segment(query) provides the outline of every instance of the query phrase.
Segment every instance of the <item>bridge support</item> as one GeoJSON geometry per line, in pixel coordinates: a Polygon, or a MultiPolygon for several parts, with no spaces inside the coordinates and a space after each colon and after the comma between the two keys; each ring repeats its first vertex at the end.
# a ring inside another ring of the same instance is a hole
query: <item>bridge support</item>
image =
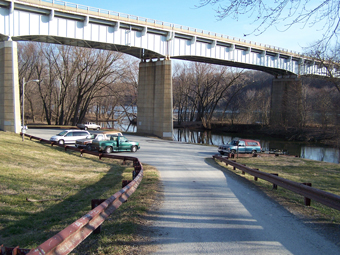
{"type": "Polygon", "coordinates": [[[270,121],[270,125],[274,126],[289,127],[300,127],[302,119],[301,116],[302,84],[300,80],[296,77],[283,77],[273,79],[271,90],[271,98],[270,121]]]}
{"type": "Polygon", "coordinates": [[[18,64],[17,47],[17,43],[12,41],[4,41],[0,43],[0,130],[13,132],[20,133],[20,129],[21,125],[20,120],[20,106],[18,74],[18,64]]]}
{"type": "Polygon", "coordinates": [[[173,106],[172,85],[171,60],[163,60],[165,61],[147,62],[141,62],[139,66],[138,102],[137,105],[138,109],[137,124],[137,133],[139,134],[154,135],[164,139],[173,140],[173,106]]]}

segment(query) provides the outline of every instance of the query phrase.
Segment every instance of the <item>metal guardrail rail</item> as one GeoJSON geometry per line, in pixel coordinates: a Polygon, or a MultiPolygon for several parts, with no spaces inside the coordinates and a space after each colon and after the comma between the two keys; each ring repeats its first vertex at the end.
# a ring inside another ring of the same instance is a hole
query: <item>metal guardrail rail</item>
{"type": "Polygon", "coordinates": [[[75,248],[102,224],[114,211],[132,195],[139,185],[143,177],[143,168],[138,158],[126,156],[108,155],[97,152],[89,151],[65,145],[59,145],[54,142],[29,135],[24,135],[32,139],[38,140],[41,142],[47,143],[61,147],[63,147],[67,150],[79,151],[81,156],[85,153],[91,154],[100,158],[106,157],[105,158],[119,159],[124,161],[132,161],[134,168],[132,181],[123,181],[123,183],[127,183],[127,185],[93,209],[85,215],[34,249],[22,249],[18,247],[11,248],[0,246],[0,255],[5,255],[9,254],[16,255],[26,254],[31,255],[47,255],[56,254],[61,255],[68,254],[75,248]]]}
{"type": "Polygon", "coordinates": [[[299,183],[285,179],[281,177],[255,169],[250,168],[224,157],[218,155],[214,155],[213,158],[216,159],[243,171],[255,177],[260,178],[281,187],[294,192],[307,198],[318,202],[322,204],[340,211],[340,196],[327,192],[308,186],[302,183],[299,183]]]}

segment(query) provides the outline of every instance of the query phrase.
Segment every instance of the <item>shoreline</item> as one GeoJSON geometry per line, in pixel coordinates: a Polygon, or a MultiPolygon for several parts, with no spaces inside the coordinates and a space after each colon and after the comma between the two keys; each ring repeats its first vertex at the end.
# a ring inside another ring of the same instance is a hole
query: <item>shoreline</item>
{"type": "Polygon", "coordinates": [[[205,129],[201,122],[186,122],[179,125],[174,123],[174,128],[187,128],[193,130],[203,130],[212,131],[216,133],[241,133],[249,135],[255,134],[259,135],[268,136],[273,138],[277,138],[289,141],[303,142],[314,143],[319,143],[337,148],[340,148],[340,136],[339,131],[335,128],[328,128],[324,130],[319,127],[290,128],[285,129],[278,127],[263,126],[255,124],[237,124],[213,123],[211,129],[205,129]]]}

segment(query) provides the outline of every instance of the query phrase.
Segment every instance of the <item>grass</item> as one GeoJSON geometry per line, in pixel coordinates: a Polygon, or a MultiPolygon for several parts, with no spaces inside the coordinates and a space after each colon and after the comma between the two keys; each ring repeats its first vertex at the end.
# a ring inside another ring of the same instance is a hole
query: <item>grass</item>
{"type": "MultiPolygon", "coordinates": [[[[260,157],[238,158],[236,161],[251,168],[259,169],[261,171],[269,173],[277,173],[280,177],[300,183],[312,182],[312,187],[335,194],[340,196],[340,165],[338,164],[317,161],[299,158],[282,156],[278,157],[260,157]]],[[[247,179],[261,188],[266,193],[277,200],[296,213],[315,220],[320,221],[326,220],[340,225],[340,211],[328,207],[314,201],[313,200],[310,208],[303,205],[303,197],[285,189],[278,187],[278,190],[273,190],[273,185],[270,183],[261,179],[254,181],[254,177],[248,174],[242,175],[240,170],[233,171],[231,166],[226,167],[224,163],[219,162],[219,165],[247,179]]]]}
{"type": "MultiPolygon", "coordinates": [[[[20,136],[7,132],[0,132],[0,243],[8,247],[34,248],[54,235],[91,210],[91,199],[106,199],[121,189],[121,183],[123,179],[132,179],[132,162],[122,166],[122,162],[104,158],[100,160],[96,157],[89,155],[79,156],[79,152],[65,151],[61,148],[26,139],[23,143],[20,136]],[[40,200],[51,200],[46,202],[28,202],[25,198],[40,200]],[[60,201],[51,201],[60,198],[60,201]]],[[[144,165],[144,176],[142,182],[135,193],[117,210],[104,222],[101,234],[88,237],[81,245],[77,247],[73,254],[103,254],[124,254],[135,247],[143,237],[138,235],[143,215],[151,204],[156,193],[159,177],[156,169],[150,166],[144,165]]],[[[138,157],[138,153],[133,155],[138,157]]]]}

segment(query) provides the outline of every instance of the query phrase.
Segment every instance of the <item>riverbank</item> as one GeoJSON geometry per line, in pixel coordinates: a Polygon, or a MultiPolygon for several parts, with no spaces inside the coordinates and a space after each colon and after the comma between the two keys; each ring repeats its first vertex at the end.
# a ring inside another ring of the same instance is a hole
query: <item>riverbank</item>
{"type": "MultiPolygon", "coordinates": [[[[249,135],[253,134],[273,137],[290,141],[305,142],[320,143],[331,146],[335,148],[340,148],[340,130],[336,128],[331,128],[323,129],[320,127],[306,127],[297,129],[297,128],[285,128],[265,126],[253,124],[232,124],[220,123],[213,123],[211,131],[218,133],[236,133],[249,134],[249,135]]],[[[194,130],[205,130],[201,122],[185,122],[180,125],[174,122],[174,128],[186,128],[194,130]]]]}

